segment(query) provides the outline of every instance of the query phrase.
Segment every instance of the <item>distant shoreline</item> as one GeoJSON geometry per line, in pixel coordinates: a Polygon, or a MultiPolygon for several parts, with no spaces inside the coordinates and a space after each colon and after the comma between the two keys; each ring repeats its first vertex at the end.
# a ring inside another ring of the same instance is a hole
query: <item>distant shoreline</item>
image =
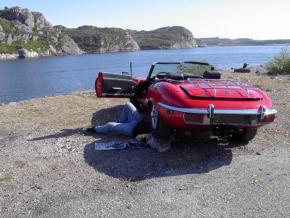
{"type": "Polygon", "coordinates": [[[224,45],[214,45],[200,46],[193,48],[174,48],[146,49],[142,49],[135,51],[116,51],[98,52],[94,52],[96,51],[90,52],[84,52],[80,54],[72,54],[52,55],[40,55],[23,58],[20,58],[18,54],[14,53],[10,54],[0,53],[0,61],[12,60],[21,59],[30,59],[48,57],[55,57],[74,56],[78,56],[94,54],[103,54],[122,53],[133,52],[146,51],[171,50],[179,50],[196,49],[200,49],[210,47],[233,47],[244,46],[248,47],[253,46],[289,46],[290,44],[290,43],[285,43],[283,44],[244,44],[224,45]]]}

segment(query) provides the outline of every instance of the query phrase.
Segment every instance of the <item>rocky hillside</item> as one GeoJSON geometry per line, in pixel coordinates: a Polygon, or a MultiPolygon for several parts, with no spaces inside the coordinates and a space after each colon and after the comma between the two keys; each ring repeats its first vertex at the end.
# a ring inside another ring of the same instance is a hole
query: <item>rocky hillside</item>
{"type": "Polygon", "coordinates": [[[27,9],[18,7],[0,9],[0,59],[17,58],[57,55],[80,54],[84,52],[91,53],[118,52],[121,51],[136,51],[142,49],[167,49],[190,48],[197,47],[197,43],[190,31],[183,27],[178,26],[161,28],[151,31],[143,31],[125,30],[118,28],[100,28],[92,26],[83,26],[76,28],[67,28],[63,26],[52,26],[41,13],[31,11],[27,9]]]}
{"type": "Polygon", "coordinates": [[[128,31],[122,29],[116,28],[99,28],[92,26],[83,26],[73,29],[66,28],[62,26],[56,26],[56,29],[62,31],[71,37],[78,45],[83,51],[91,53],[117,52],[122,51],[136,51],[140,49],[139,46],[128,31]]]}
{"type": "Polygon", "coordinates": [[[172,27],[166,27],[158,29],[151,31],[143,31],[125,30],[117,28],[99,28],[92,26],[84,26],[74,29],[69,29],[62,26],[55,27],[61,30],[68,35],[73,38],[78,45],[81,49],[87,52],[109,52],[128,51],[132,51],[150,49],[168,49],[189,48],[193,48],[198,46],[191,32],[185,28],[176,26],[172,27]]]}
{"type": "Polygon", "coordinates": [[[31,12],[30,10],[18,7],[14,7],[12,8],[5,8],[4,10],[0,10],[0,59],[19,57],[29,57],[42,56],[55,55],[78,54],[82,53],[78,46],[71,38],[52,26],[41,13],[35,12],[31,12]]]}
{"type": "Polygon", "coordinates": [[[132,36],[136,40],[139,45],[141,49],[171,49],[188,48],[192,48],[197,47],[197,43],[193,36],[193,35],[190,31],[183,27],[179,26],[174,26],[172,27],[167,27],[161,28],[151,31],[131,31],[132,36]]]}

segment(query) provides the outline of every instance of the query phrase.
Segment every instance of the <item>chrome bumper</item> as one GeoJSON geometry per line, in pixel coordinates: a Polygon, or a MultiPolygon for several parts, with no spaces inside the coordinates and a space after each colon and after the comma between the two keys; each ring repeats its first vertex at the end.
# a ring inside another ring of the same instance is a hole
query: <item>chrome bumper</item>
{"type": "MultiPolygon", "coordinates": [[[[163,103],[159,103],[158,105],[166,109],[175,112],[173,111],[180,112],[186,114],[201,115],[205,115],[203,123],[190,122],[186,122],[185,118],[184,117],[184,121],[189,124],[204,125],[210,125],[214,124],[214,119],[216,115],[220,117],[224,115],[224,116],[228,116],[232,115],[237,116],[245,116],[249,117],[249,123],[246,124],[249,125],[263,125],[271,122],[262,122],[263,119],[268,117],[271,116],[275,116],[277,112],[277,110],[273,109],[268,109],[263,105],[261,105],[259,109],[215,109],[214,105],[213,104],[209,104],[208,108],[185,108],[168,105],[163,103]]],[[[217,123],[215,124],[220,125],[245,125],[245,123],[235,122],[233,119],[233,123],[229,122],[223,123],[224,122],[217,123]]]]}

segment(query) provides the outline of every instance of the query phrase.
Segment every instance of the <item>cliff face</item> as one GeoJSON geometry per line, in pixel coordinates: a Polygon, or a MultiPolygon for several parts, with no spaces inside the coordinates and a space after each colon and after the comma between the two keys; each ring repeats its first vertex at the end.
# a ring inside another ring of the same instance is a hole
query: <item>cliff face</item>
{"type": "Polygon", "coordinates": [[[57,55],[74,54],[80,54],[82,52],[77,45],[71,38],[55,28],[49,23],[41,13],[35,12],[31,12],[30,10],[18,7],[13,7],[0,10],[0,53],[2,53],[2,58],[5,58],[5,53],[7,57],[13,57],[20,52],[22,57],[26,55],[30,57],[37,56],[57,55]]]}
{"type": "Polygon", "coordinates": [[[78,45],[81,49],[87,52],[93,53],[97,52],[98,53],[110,52],[129,51],[136,51],[140,49],[137,43],[133,38],[128,31],[122,29],[116,28],[99,28],[92,26],[85,26],[79,27],[75,29],[69,29],[58,25],[57,29],[61,29],[64,33],[68,34],[78,45]]]}

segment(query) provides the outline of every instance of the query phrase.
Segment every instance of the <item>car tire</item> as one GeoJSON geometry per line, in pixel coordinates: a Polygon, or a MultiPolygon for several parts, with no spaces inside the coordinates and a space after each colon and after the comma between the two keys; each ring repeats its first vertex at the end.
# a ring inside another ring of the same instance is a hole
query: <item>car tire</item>
{"type": "Polygon", "coordinates": [[[171,128],[163,122],[163,121],[159,115],[159,113],[156,106],[154,105],[152,108],[150,115],[151,130],[153,135],[154,136],[160,138],[167,138],[170,136],[171,132],[171,128]]]}
{"type": "Polygon", "coordinates": [[[130,103],[132,103],[136,108],[139,112],[143,112],[144,110],[142,106],[136,99],[137,98],[131,97],[130,99],[130,103]]]}
{"type": "Polygon", "coordinates": [[[250,128],[252,129],[244,128],[246,129],[242,129],[242,130],[235,133],[234,133],[232,137],[233,137],[234,141],[245,143],[247,143],[253,139],[254,139],[257,133],[257,128],[250,128]]]}

